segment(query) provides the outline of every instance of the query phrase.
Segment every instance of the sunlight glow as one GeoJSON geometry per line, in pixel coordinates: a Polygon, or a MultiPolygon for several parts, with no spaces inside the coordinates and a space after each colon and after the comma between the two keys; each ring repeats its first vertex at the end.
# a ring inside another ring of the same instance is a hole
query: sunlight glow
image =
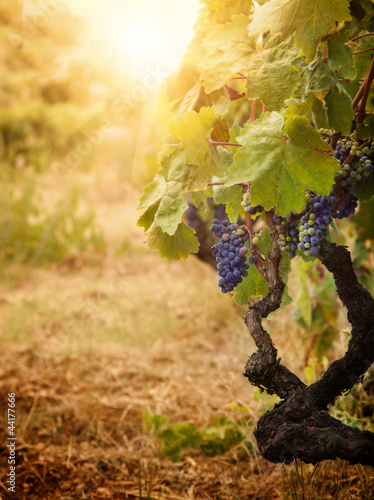
{"type": "Polygon", "coordinates": [[[159,67],[164,71],[170,72],[178,67],[187,46],[193,35],[193,26],[196,20],[199,6],[199,0],[180,1],[176,0],[140,0],[136,2],[127,0],[78,0],[73,0],[72,9],[79,15],[86,18],[91,24],[94,37],[111,47],[115,51],[122,55],[123,71],[130,70],[140,75],[146,66],[159,67]]]}

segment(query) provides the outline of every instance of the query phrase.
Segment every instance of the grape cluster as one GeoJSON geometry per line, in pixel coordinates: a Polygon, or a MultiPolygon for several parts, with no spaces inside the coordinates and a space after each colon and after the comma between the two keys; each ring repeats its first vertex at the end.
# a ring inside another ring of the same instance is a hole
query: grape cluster
{"type": "Polygon", "coordinates": [[[280,216],[275,213],[273,216],[273,220],[276,225],[276,229],[278,233],[278,243],[282,252],[287,251],[291,258],[295,256],[296,252],[299,233],[298,228],[296,223],[292,221],[291,217],[284,218],[280,216]]]}
{"type": "Polygon", "coordinates": [[[251,200],[250,193],[246,192],[243,197],[243,201],[241,203],[244,209],[244,212],[246,212],[252,215],[263,212],[264,208],[260,205],[254,206],[251,204],[251,200]]]}
{"type": "Polygon", "coordinates": [[[343,187],[352,186],[361,181],[364,182],[374,173],[373,159],[371,158],[374,154],[374,143],[371,143],[371,145],[360,148],[359,143],[345,140],[342,140],[337,143],[333,156],[341,163],[343,163],[350,153],[354,157],[350,164],[342,165],[340,172],[335,175],[335,182],[343,187]]]}
{"type": "Polygon", "coordinates": [[[345,201],[344,206],[337,211],[335,215],[334,213],[334,218],[342,219],[348,217],[354,213],[358,205],[358,198],[354,195],[350,193],[346,198],[345,201]]]}
{"type": "Polygon", "coordinates": [[[332,192],[329,196],[313,196],[308,200],[307,205],[308,213],[301,218],[301,224],[299,230],[299,242],[298,247],[300,251],[303,251],[306,256],[313,256],[318,255],[320,247],[320,243],[328,234],[328,227],[332,221],[332,208],[336,200],[336,199],[332,192]]]}
{"type": "MultiPolygon", "coordinates": [[[[210,249],[217,262],[217,269],[220,277],[218,284],[224,294],[231,291],[248,275],[249,266],[246,262],[246,255],[249,251],[244,245],[248,238],[247,233],[241,229],[236,223],[230,225],[228,221],[224,220],[220,223],[216,218],[210,229],[216,236],[220,238],[219,242],[210,249]]],[[[248,262],[255,263],[255,257],[251,257],[248,262]]]]}

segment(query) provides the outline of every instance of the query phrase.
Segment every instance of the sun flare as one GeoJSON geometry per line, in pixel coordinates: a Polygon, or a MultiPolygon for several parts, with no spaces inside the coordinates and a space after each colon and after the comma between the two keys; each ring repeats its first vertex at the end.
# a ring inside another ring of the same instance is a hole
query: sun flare
{"type": "Polygon", "coordinates": [[[171,0],[160,0],[156,2],[149,0],[140,0],[136,2],[124,0],[98,0],[93,2],[86,0],[76,0],[72,5],[77,13],[84,17],[91,23],[93,35],[122,55],[123,70],[130,69],[134,72],[140,73],[148,66],[157,66],[168,72],[174,70],[179,64],[187,46],[193,35],[193,26],[196,21],[199,4],[198,0],[190,0],[186,2],[171,0]]]}

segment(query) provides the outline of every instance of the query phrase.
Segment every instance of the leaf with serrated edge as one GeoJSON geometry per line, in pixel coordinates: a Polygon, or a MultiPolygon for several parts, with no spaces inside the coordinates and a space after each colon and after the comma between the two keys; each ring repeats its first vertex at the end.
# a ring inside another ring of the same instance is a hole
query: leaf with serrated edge
{"type": "Polygon", "coordinates": [[[188,163],[194,163],[199,152],[207,148],[208,146],[207,140],[209,132],[214,128],[220,119],[220,115],[212,108],[205,107],[200,109],[199,113],[194,111],[190,111],[169,121],[166,128],[168,133],[181,141],[183,147],[189,152],[186,159],[188,163]]]}
{"type": "Polygon", "coordinates": [[[352,100],[342,87],[341,91],[337,86],[326,94],[325,99],[327,110],[327,114],[330,126],[333,130],[341,132],[343,134],[348,135],[350,132],[354,115],[352,107],[352,100]]]}
{"type": "Polygon", "coordinates": [[[269,291],[268,283],[262,276],[257,269],[255,265],[252,264],[248,270],[248,275],[235,289],[233,293],[233,298],[236,304],[241,305],[246,305],[251,297],[262,296],[266,296],[269,291]]]}
{"type": "Polygon", "coordinates": [[[218,26],[217,30],[210,33],[203,43],[206,46],[213,47],[213,51],[205,58],[201,61],[200,65],[203,71],[202,77],[207,94],[220,88],[225,84],[240,71],[246,68],[251,55],[255,53],[255,40],[248,37],[248,30],[249,18],[243,14],[233,16],[231,22],[218,26]]]}
{"type": "Polygon", "coordinates": [[[356,70],[353,66],[353,51],[351,47],[345,43],[351,38],[349,30],[344,32],[337,32],[328,38],[327,44],[328,46],[328,63],[330,67],[338,72],[341,77],[352,80],[356,77],[356,70]]]}
{"type": "Polygon", "coordinates": [[[247,91],[247,98],[252,99],[261,98],[265,105],[271,110],[281,108],[284,104],[284,100],[290,97],[295,89],[296,85],[300,78],[299,74],[290,64],[299,54],[301,50],[296,47],[293,36],[286,41],[282,42],[279,35],[275,35],[269,40],[263,50],[252,57],[247,68],[247,79],[246,83],[247,91]]]}
{"type": "Polygon", "coordinates": [[[335,159],[325,154],[321,151],[331,151],[330,146],[321,139],[317,131],[309,125],[307,117],[296,117],[286,120],[285,124],[282,116],[277,112],[263,114],[260,119],[246,126],[238,138],[238,142],[244,145],[235,155],[226,184],[228,186],[248,181],[252,182],[251,195],[252,205],[262,205],[267,211],[277,205],[277,213],[283,216],[290,212],[299,213],[305,208],[305,202],[304,189],[310,189],[322,195],[328,195],[334,182],[334,176],[338,169],[338,165],[335,159]],[[284,123],[284,133],[282,129],[284,123]]]}
{"type": "Polygon", "coordinates": [[[334,27],[337,21],[349,21],[351,17],[347,0],[271,0],[255,9],[250,26],[249,31],[250,36],[257,36],[269,30],[273,34],[280,31],[285,39],[295,31],[295,36],[297,44],[302,48],[304,53],[309,61],[313,58],[315,51],[322,36],[327,34],[330,29],[334,27]]]}
{"type": "Polygon", "coordinates": [[[148,230],[151,226],[153,222],[161,200],[159,200],[159,201],[152,205],[139,217],[137,222],[137,226],[142,227],[143,227],[145,231],[149,231],[148,230]]]}
{"type": "Polygon", "coordinates": [[[157,212],[155,218],[155,222],[162,230],[170,235],[173,235],[177,229],[181,221],[183,213],[188,207],[187,201],[185,196],[181,190],[181,183],[169,180],[165,193],[162,198],[157,212]]]}
{"type": "Polygon", "coordinates": [[[195,191],[201,191],[206,189],[209,178],[203,173],[198,165],[188,164],[186,160],[186,151],[182,149],[177,148],[170,156],[161,158],[161,172],[167,181],[174,181],[180,183],[180,189],[183,193],[195,191]]]}
{"type": "Polygon", "coordinates": [[[163,232],[160,227],[155,224],[153,224],[147,233],[145,242],[151,250],[158,250],[162,258],[167,258],[169,261],[181,259],[187,259],[189,253],[197,253],[199,248],[199,243],[195,235],[195,231],[182,221],[179,225],[174,235],[171,236],[163,232]]]}
{"type": "MultiPolygon", "coordinates": [[[[354,63],[357,73],[356,77],[357,79],[366,77],[369,71],[372,59],[373,51],[367,50],[368,49],[374,49],[374,36],[366,36],[359,39],[357,43],[357,47],[355,48],[355,52],[360,52],[354,56],[354,63]],[[361,52],[362,51],[367,51],[365,52],[361,52]]],[[[367,31],[361,31],[360,35],[368,33],[367,31]]]]}
{"type": "Polygon", "coordinates": [[[158,173],[155,177],[153,181],[145,188],[139,202],[139,209],[148,207],[152,205],[161,199],[166,190],[166,180],[162,174],[158,173]]]}
{"type": "Polygon", "coordinates": [[[222,173],[224,168],[217,152],[216,147],[209,143],[209,134],[219,122],[222,117],[212,108],[205,107],[200,109],[199,113],[194,111],[190,111],[169,121],[167,125],[167,130],[169,134],[181,140],[180,147],[186,149],[186,162],[189,164],[195,164],[200,166],[203,173],[209,177],[222,173]]]}

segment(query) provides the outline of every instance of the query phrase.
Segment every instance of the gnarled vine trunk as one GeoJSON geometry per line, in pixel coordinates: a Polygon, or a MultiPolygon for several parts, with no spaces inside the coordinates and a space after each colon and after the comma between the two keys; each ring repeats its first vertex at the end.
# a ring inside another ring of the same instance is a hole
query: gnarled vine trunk
{"type": "Polygon", "coordinates": [[[342,423],[327,413],[328,405],[344,392],[351,389],[362,377],[374,361],[374,300],[366,289],[361,286],[354,272],[350,255],[347,248],[323,241],[320,253],[320,260],[334,276],[338,294],[348,313],[348,319],[352,327],[351,336],[346,354],[340,359],[332,363],[322,378],[307,388],[298,377],[281,364],[269,335],[262,326],[262,319],[280,307],[284,286],[279,276],[280,252],[278,248],[273,249],[268,258],[268,279],[270,292],[265,298],[250,307],[245,317],[245,322],[259,350],[249,358],[245,368],[245,375],[252,384],[265,389],[271,394],[277,394],[282,400],[274,409],[261,417],[256,428],[255,435],[260,452],[268,461],[289,463],[297,457],[307,463],[316,463],[322,460],[340,458],[353,463],[358,463],[374,466],[374,434],[367,431],[360,431],[342,423]]]}

